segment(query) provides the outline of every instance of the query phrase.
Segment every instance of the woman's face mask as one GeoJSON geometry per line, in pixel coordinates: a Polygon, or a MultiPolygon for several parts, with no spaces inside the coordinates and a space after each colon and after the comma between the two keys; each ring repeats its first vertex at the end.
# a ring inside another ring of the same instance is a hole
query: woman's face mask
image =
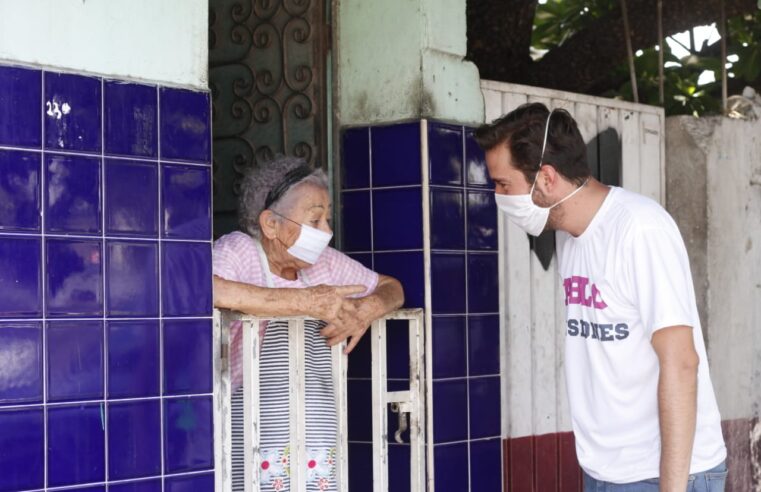
{"type": "Polygon", "coordinates": [[[309,264],[314,264],[331,241],[333,234],[315,228],[304,224],[300,224],[300,233],[295,243],[287,249],[288,253],[295,257],[309,264]]]}
{"type": "MultiPolygon", "coordinates": [[[[573,196],[588,182],[586,181],[575,190],[554,204],[548,207],[541,207],[535,204],[532,197],[539,174],[537,171],[529,193],[520,195],[508,195],[495,193],[495,200],[498,207],[501,210],[508,216],[510,220],[527,233],[533,236],[539,236],[544,230],[548,220],[551,209],[559,205],[573,196]]],[[[551,111],[547,119],[541,155],[539,165],[539,169],[541,169],[546,145],[550,120],[552,113],[551,111]]]]}
{"type": "Polygon", "coordinates": [[[314,264],[331,241],[333,234],[318,229],[305,224],[299,223],[274,211],[271,212],[299,226],[300,230],[299,235],[293,245],[287,248],[288,253],[300,260],[309,264],[314,264]]]}

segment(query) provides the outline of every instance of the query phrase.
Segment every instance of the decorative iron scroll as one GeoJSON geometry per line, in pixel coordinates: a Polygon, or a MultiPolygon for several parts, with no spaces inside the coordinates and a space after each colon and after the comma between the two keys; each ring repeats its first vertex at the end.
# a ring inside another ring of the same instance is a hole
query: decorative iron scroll
{"type": "Polygon", "coordinates": [[[213,141],[215,237],[235,229],[239,180],[244,170],[279,153],[302,157],[315,166],[326,166],[326,114],[325,74],[326,44],[325,3],[320,0],[210,0],[209,23],[209,73],[213,107],[213,141]]]}

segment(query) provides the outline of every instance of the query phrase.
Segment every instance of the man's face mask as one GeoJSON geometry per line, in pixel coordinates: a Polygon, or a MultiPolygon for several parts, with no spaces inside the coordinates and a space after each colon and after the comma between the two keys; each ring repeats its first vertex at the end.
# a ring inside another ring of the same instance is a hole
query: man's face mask
{"type": "MultiPolygon", "coordinates": [[[[548,220],[551,209],[559,205],[570,198],[582,189],[588,180],[568,195],[549,207],[541,207],[535,204],[532,197],[539,174],[537,171],[529,193],[520,195],[507,195],[495,193],[495,200],[498,207],[501,210],[508,216],[510,220],[527,233],[533,236],[539,236],[544,230],[548,220]]],[[[543,145],[539,165],[539,169],[541,169],[547,141],[549,125],[552,114],[551,110],[546,122],[543,145]]]]}

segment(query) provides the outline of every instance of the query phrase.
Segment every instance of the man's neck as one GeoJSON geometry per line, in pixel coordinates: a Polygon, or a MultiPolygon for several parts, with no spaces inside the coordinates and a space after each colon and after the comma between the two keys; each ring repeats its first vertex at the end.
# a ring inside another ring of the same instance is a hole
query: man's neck
{"type": "Polygon", "coordinates": [[[585,232],[604,202],[610,190],[610,187],[601,183],[593,178],[591,178],[583,190],[563,204],[563,216],[557,229],[564,230],[576,238],[585,232]]]}

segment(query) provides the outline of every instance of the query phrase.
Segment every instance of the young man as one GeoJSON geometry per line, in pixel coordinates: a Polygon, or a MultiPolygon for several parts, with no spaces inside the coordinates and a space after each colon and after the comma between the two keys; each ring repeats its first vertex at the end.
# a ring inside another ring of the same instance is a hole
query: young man
{"type": "Polygon", "coordinates": [[[674,220],[658,203],[636,193],[603,184],[591,177],[586,158],[586,147],[574,119],[564,110],[549,111],[543,104],[532,103],[520,107],[476,132],[476,139],[486,153],[487,166],[495,187],[497,206],[524,231],[535,236],[547,229],[557,230],[558,269],[564,284],[567,310],[565,371],[578,459],[584,471],[585,490],[638,491],[724,490],[726,450],[721,432],[719,412],[712,387],[686,249],[674,220]]]}

